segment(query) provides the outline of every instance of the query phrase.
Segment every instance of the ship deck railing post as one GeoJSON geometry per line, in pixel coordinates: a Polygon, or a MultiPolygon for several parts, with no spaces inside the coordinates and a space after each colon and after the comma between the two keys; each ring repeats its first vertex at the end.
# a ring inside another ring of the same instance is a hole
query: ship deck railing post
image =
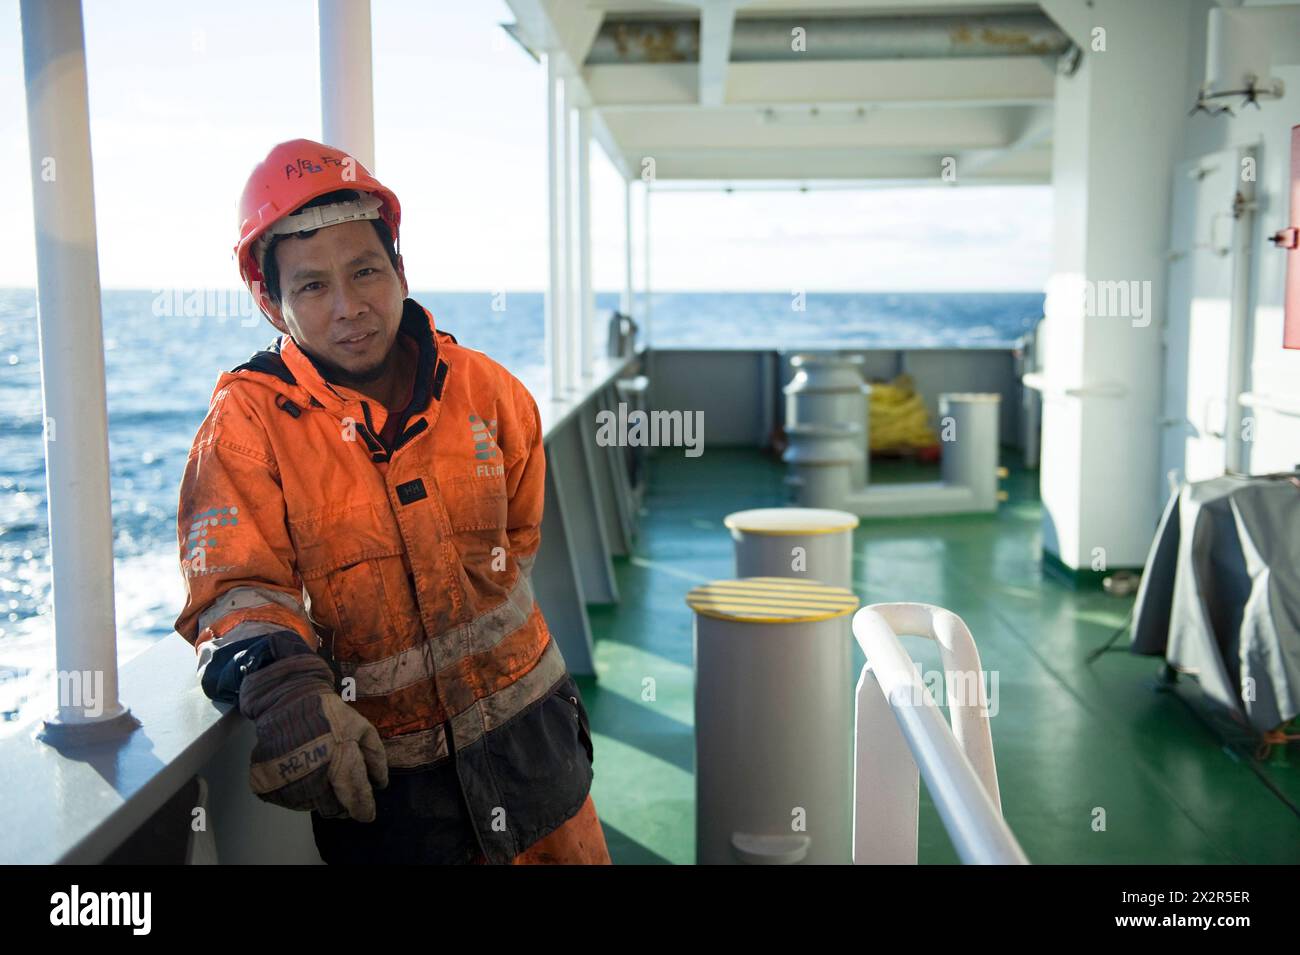
{"type": "Polygon", "coordinates": [[[632,181],[628,179],[624,181],[625,244],[624,255],[625,277],[624,286],[621,303],[621,310],[624,315],[633,317],[634,276],[633,269],[633,219],[632,181]]]}
{"type": "Polygon", "coordinates": [[[371,172],[375,173],[371,0],[318,0],[319,67],[321,95],[322,132],[325,143],[340,148],[355,158],[371,172]]]}
{"type": "Polygon", "coordinates": [[[80,0],[21,0],[21,15],[37,268],[37,317],[41,375],[58,709],[46,719],[39,737],[54,745],[122,736],[140,724],[119,700],[115,620],[113,546],[104,354],[83,19],[80,0]]]}
{"type": "Polygon", "coordinates": [[[643,220],[644,236],[643,240],[644,250],[644,272],[643,279],[644,291],[642,327],[643,333],[643,341],[648,345],[651,337],[651,186],[651,180],[644,180],[644,209],[643,220]]]}
{"type": "Polygon", "coordinates": [[[547,159],[548,191],[548,286],[545,301],[545,326],[546,352],[552,400],[561,400],[565,389],[564,365],[566,356],[567,256],[565,173],[567,166],[563,142],[567,127],[564,121],[563,79],[557,54],[548,50],[545,54],[547,77],[547,159]]]}
{"type": "Polygon", "coordinates": [[[590,144],[592,133],[590,106],[583,105],[577,109],[578,155],[578,231],[579,287],[580,305],[579,314],[581,353],[580,371],[584,387],[592,380],[594,355],[593,341],[594,299],[592,267],[590,144]]]}

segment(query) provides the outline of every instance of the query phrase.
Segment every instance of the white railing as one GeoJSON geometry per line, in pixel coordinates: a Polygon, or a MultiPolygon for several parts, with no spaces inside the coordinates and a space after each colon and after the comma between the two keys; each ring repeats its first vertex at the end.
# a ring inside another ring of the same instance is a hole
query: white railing
{"type": "Polygon", "coordinates": [[[853,632],[867,659],[856,692],[853,855],[855,864],[916,864],[920,775],[924,780],[962,862],[980,864],[1028,864],[1027,858],[1002,817],[983,673],[975,644],[965,623],[952,612],[925,603],[874,604],[860,609],[853,618],[853,632]],[[899,633],[934,639],[940,647],[952,727],[944,718],[898,638],[899,633]]]}
{"type": "Polygon", "coordinates": [[[1260,408],[1275,411],[1282,414],[1294,416],[1300,416],[1300,398],[1286,396],[1252,392],[1242,392],[1237,399],[1239,406],[1250,408],[1260,408]]]}

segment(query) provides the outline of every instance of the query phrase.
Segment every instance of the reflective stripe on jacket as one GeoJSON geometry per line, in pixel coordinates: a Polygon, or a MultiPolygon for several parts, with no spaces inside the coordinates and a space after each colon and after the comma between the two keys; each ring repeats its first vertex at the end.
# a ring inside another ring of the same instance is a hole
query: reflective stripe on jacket
{"type": "Polygon", "coordinates": [[[420,346],[414,393],[390,449],[378,439],[388,414],[381,404],[324,379],[312,361],[289,336],[220,379],[191,451],[180,494],[178,528],[188,601],[174,626],[198,650],[205,689],[238,687],[237,661],[260,660],[273,635],[290,631],[333,661],[344,697],[376,726],[385,744],[391,770],[414,772],[452,758],[480,845],[491,862],[506,862],[577,811],[590,789],[590,737],[581,703],[542,709],[549,696],[573,688],[562,656],[534,599],[529,575],[539,547],[546,463],[537,404],[525,387],[501,365],[437,329],[429,311],[407,298],[399,329],[420,346]],[[513,718],[535,707],[566,723],[538,736],[545,745],[522,747],[511,738],[513,718]]]}

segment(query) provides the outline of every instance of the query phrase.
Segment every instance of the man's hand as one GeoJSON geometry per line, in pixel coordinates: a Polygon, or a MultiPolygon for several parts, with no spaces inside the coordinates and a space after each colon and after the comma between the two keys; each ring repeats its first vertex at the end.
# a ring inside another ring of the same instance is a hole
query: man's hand
{"type": "Polygon", "coordinates": [[[256,723],[258,741],[250,757],[250,785],[254,793],[267,802],[297,811],[317,810],[326,818],[351,818],[365,822],[374,821],[376,810],[372,786],[383,790],[388,784],[387,758],[377,730],[365,717],[347,705],[335,691],[333,671],[323,659],[313,653],[292,655],[245,675],[239,690],[241,712],[256,723]]]}

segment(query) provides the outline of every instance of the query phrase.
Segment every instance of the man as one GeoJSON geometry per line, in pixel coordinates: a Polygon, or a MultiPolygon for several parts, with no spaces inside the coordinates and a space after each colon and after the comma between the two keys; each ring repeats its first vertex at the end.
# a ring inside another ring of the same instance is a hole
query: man
{"type": "Polygon", "coordinates": [[[180,493],[178,533],[188,597],[175,629],[197,648],[201,685],[211,698],[235,703],[257,726],[249,783],[262,800],[311,814],[316,843],[325,862],[610,862],[590,791],[593,755],[587,713],[533,597],[529,576],[540,542],[545,466],[539,410],[526,388],[500,365],[435,327],[434,316],[411,299],[398,246],[398,199],[347,153],[306,139],[277,145],[251,175],[240,202],[240,238],[234,250],[243,279],[281,338],[220,379],[189,457],[180,493]]]}

